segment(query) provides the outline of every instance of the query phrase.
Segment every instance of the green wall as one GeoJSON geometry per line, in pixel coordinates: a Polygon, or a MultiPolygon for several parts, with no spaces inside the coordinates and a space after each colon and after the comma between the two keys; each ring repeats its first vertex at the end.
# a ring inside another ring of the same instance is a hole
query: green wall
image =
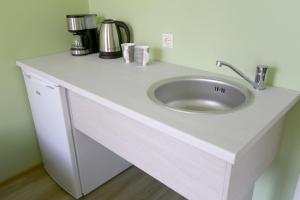
{"type": "MultiPolygon", "coordinates": [[[[296,0],[254,0],[250,1],[242,0],[128,0],[89,0],[90,13],[96,13],[102,17],[122,20],[128,23],[134,31],[134,42],[142,44],[149,44],[152,48],[152,58],[224,74],[235,76],[232,72],[224,68],[220,69],[215,66],[215,60],[220,59],[225,60],[237,66],[250,76],[254,77],[256,64],[266,64],[274,67],[271,78],[274,85],[300,91],[300,68],[298,59],[300,51],[300,27],[299,23],[300,15],[299,9],[300,2],[296,0]],[[161,49],[161,33],[174,33],[174,49],[161,49]]],[[[258,181],[255,189],[254,200],[291,200],[296,181],[300,170],[300,102],[287,116],[282,143],[279,154],[271,167],[258,181]]]]}
{"type": "Polygon", "coordinates": [[[15,66],[15,61],[20,58],[31,57],[67,50],[69,48],[71,36],[66,29],[65,15],[71,13],[79,13],[88,12],[88,3],[84,0],[21,0],[2,0],[0,3],[0,90],[1,93],[0,98],[0,182],[36,164],[41,162],[31,115],[22,77],[19,69],[15,66]]]}

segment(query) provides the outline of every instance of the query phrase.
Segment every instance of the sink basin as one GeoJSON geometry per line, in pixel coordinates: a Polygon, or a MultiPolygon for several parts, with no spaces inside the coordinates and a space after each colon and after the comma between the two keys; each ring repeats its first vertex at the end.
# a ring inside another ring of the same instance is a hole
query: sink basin
{"type": "Polygon", "coordinates": [[[245,86],[230,81],[212,78],[202,77],[177,77],[173,78],[167,79],[154,83],[148,90],[148,96],[156,103],[173,110],[187,112],[193,112],[197,113],[202,112],[223,113],[239,109],[249,104],[252,98],[251,93],[245,86]]]}

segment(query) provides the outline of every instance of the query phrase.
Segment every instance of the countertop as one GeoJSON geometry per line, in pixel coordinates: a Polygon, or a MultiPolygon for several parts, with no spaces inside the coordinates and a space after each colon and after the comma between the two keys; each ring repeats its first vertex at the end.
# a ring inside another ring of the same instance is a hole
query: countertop
{"type": "Polygon", "coordinates": [[[59,85],[108,107],[140,122],[144,124],[160,130],[165,134],[169,134],[176,138],[192,145],[208,153],[224,160],[230,163],[235,163],[236,159],[253,144],[261,138],[268,129],[273,125],[299,100],[299,93],[291,90],[274,87],[269,87],[263,91],[255,91],[242,81],[238,81],[250,89],[254,96],[254,101],[248,106],[233,112],[221,114],[202,113],[194,114],[190,113],[178,112],[165,108],[151,101],[147,95],[148,88],[155,82],[167,78],[179,76],[205,76],[218,77],[231,80],[227,77],[191,68],[160,62],[156,62],[152,63],[146,67],[138,67],[134,64],[124,64],[122,58],[118,59],[106,60],[98,58],[98,54],[76,57],[70,55],[68,52],[58,54],[17,61],[17,65],[27,71],[30,71],[43,77],[59,85]]]}

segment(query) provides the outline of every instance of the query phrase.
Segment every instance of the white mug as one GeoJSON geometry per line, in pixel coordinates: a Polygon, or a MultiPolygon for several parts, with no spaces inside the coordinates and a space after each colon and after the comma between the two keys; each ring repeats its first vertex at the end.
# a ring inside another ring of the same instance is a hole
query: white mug
{"type": "Polygon", "coordinates": [[[149,63],[150,57],[150,47],[145,45],[141,46],[135,46],[135,49],[134,58],[137,65],[138,66],[145,66],[149,63]]]}
{"type": "Polygon", "coordinates": [[[134,62],[134,50],[135,44],[133,43],[124,43],[122,44],[121,44],[123,56],[123,58],[126,64],[128,64],[132,62],[134,62]]]}

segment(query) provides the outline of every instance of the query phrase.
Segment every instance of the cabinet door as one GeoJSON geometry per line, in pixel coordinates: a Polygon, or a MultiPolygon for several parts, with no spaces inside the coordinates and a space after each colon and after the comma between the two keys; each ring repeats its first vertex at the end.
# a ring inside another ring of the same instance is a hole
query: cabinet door
{"type": "Polygon", "coordinates": [[[76,147],[77,156],[79,168],[79,172],[81,180],[82,190],[83,194],[87,194],[115,176],[126,169],[131,166],[131,164],[109,150],[103,146],[79,131],[80,130],[74,129],[74,136],[76,147]]]}

